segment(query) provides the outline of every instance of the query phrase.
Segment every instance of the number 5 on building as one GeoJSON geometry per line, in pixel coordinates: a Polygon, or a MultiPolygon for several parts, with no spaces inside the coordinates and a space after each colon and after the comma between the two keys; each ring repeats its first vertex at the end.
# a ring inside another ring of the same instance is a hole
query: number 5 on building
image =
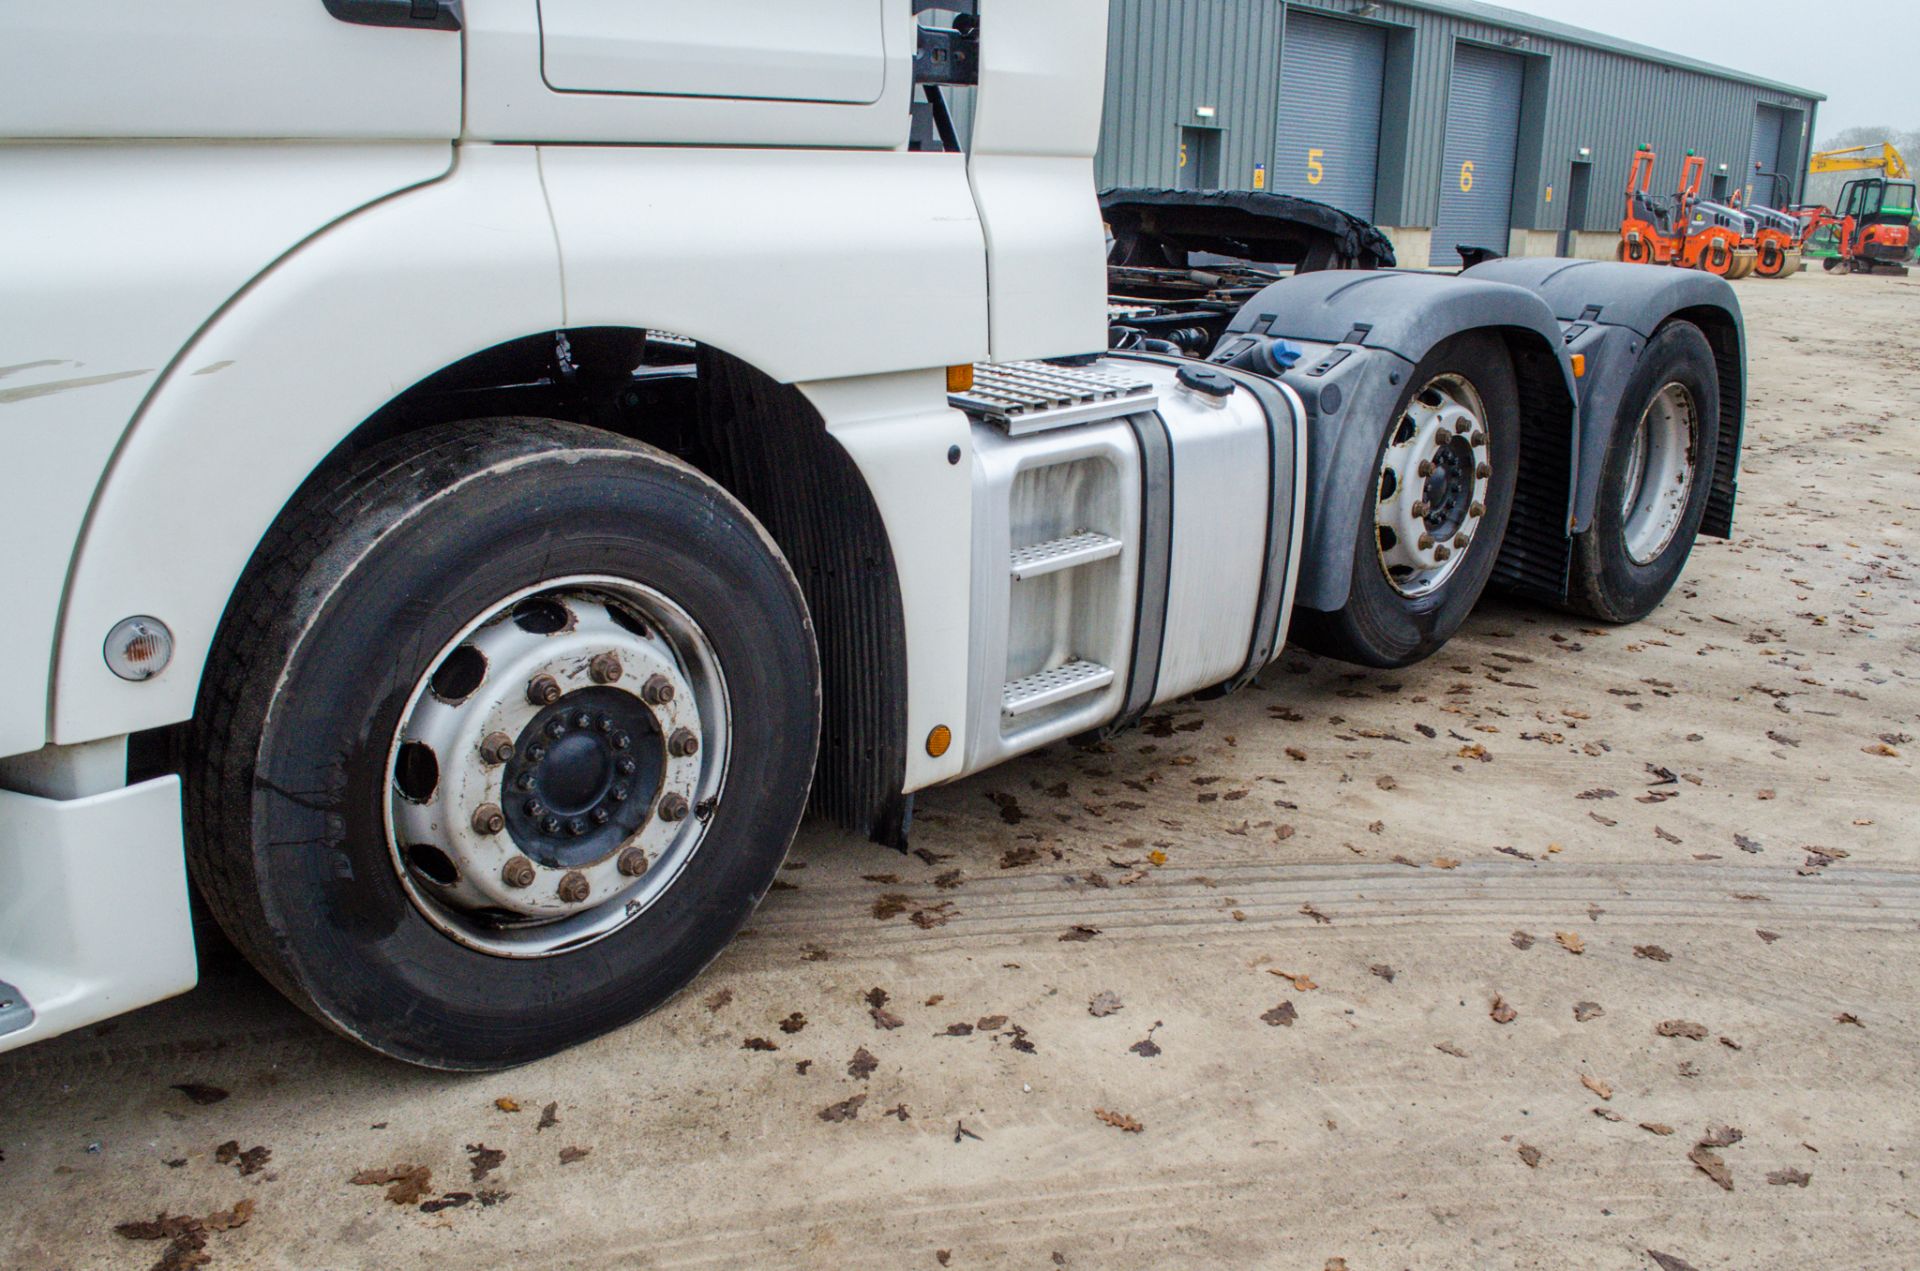
{"type": "Polygon", "coordinates": [[[1474,166],[1471,160],[1462,162],[1459,178],[1459,187],[1462,192],[1470,192],[1473,187],[1473,174],[1474,166]]]}
{"type": "Polygon", "coordinates": [[[1309,184],[1317,185],[1324,179],[1324,167],[1321,160],[1325,150],[1316,148],[1307,150],[1307,179],[1309,184]]]}

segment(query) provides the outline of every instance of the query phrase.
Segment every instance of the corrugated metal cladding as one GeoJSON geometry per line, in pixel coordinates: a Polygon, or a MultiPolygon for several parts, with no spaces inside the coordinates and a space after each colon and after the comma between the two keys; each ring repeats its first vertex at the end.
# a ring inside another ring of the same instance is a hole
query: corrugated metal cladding
{"type": "Polygon", "coordinates": [[[1504,255],[1508,249],[1525,66],[1519,57],[1471,45],[1457,47],[1448,100],[1440,204],[1432,236],[1430,266],[1460,264],[1459,246],[1483,247],[1504,255]]]}
{"type": "Polygon", "coordinates": [[[1271,184],[1278,191],[1328,203],[1365,219],[1373,219],[1387,34],[1376,26],[1296,12],[1287,16],[1282,57],[1275,161],[1271,184]]]}
{"type": "Polygon", "coordinates": [[[1620,189],[1634,148],[1649,143],[1659,152],[1655,189],[1672,189],[1686,150],[1699,151],[1731,190],[1742,187],[1751,168],[1757,112],[1762,105],[1777,113],[1783,129],[1775,154],[1781,171],[1803,171],[1819,95],[1468,0],[1111,0],[1106,109],[1097,171],[1101,184],[1175,185],[1181,128],[1217,127],[1223,187],[1297,189],[1298,139],[1287,136],[1282,105],[1288,19],[1334,19],[1379,33],[1372,41],[1350,41],[1347,57],[1367,57],[1380,48],[1384,68],[1372,219],[1387,226],[1434,228],[1444,192],[1459,174],[1445,170],[1449,94],[1459,49],[1485,49],[1509,55],[1522,67],[1509,223],[1517,229],[1562,229],[1568,180],[1575,163],[1587,163],[1591,195],[1579,230],[1604,231],[1618,226],[1620,189]]]}

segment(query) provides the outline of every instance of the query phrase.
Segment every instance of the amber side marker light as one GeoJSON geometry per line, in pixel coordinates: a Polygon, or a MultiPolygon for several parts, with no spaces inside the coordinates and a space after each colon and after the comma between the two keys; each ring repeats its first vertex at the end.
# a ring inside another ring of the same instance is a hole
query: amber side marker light
{"type": "Polygon", "coordinates": [[[937,725],[929,732],[926,742],[926,750],[929,755],[936,758],[943,756],[950,747],[952,739],[951,730],[945,725],[937,725]]]}
{"type": "Polygon", "coordinates": [[[963,392],[972,389],[974,382],[974,368],[972,364],[952,365],[946,368],[946,378],[947,390],[951,393],[963,392]]]}
{"type": "Polygon", "coordinates": [[[1586,360],[1584,354],[1572,354],[1570,358],[1573,375],[1577,378],[1583,377],[1586,369],[1586,360]]]}

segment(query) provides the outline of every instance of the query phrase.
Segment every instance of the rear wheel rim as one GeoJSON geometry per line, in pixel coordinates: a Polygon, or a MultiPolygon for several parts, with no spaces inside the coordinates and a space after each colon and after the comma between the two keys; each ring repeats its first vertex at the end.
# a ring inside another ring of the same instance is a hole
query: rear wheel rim
{"type": "Polygon", "coordinates": [[[1668,382],[1652,397],[1635,428],[1626,460],[1626,473],[1621,500],[1622,532],[1627,557],[1642,567],[1656,561],[1675,539],[1689,500],[1696,464],[1697,407],[1691,392],[1679,382],[1668,382]]]}
{"type": "Polygon", "coordinates": [[[1375,482],[1374,534],[1378,563],[1389,584],[1405,598],[1426,596],[1444,585],[1462,563],[1484,519],[1491,476],[1491,450],[1486,409],[1478,390],[1464,376],[1448,373],[1435,377],[1413,394],[1384,446],[1375,482]]]}
{"type": "Polygon", "coordinates": [[[636,919],[662,897],[697,853],[722,789],[729,755],[730,705],[714,644],[684,610],[656,590],[626,579],[586,576],[553,580],[508,596],[441,649],[413,688],[391,741],[386,768],[386,826],[392,864],[409,899],[430,924],[465,946],[500,957],[533,958],[564,953],[601,939],[636,919]]]}

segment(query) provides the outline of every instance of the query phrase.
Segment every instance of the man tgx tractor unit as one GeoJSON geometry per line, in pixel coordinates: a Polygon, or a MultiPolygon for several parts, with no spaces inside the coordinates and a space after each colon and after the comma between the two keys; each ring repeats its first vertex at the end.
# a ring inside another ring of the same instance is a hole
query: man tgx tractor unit
{"type": "Polygon", "coordinates": [[[452,1070],[511,1066],[623,1025],[666,1000],[718,953],[770,886],[804,810],[900,845],[914,794],[1056,741],[1129,724],[1157,702],[1244,686],[1293,638],[1364,666],[1407,666],[1442,647],[1490,585],[1617,623],[1649,613],[1676,579],[1697,533],[1729,533],[1743,408],[1743,338],[1737,302],[1721,278],[1592,262],[1493,259],[1454,277],[1395,271],[1371,227],[1248,196],[1113,191],[1107,212],[1129,248],[1109,295],[1103,215],[1092,181],[1108,23],[1104,0],[986,0],[946,28],[916,0],[281,0],[274,2],[15,6],[0,57],[0,416],[8,621],[0,631],[0,1049],[53,1035],[189,988],[197,974],[188,886],[261,973],[318,1020],[392,1057],[452,1070]],[[970,128],[956,129],[941,92],[973,84],[970,128]]]}

